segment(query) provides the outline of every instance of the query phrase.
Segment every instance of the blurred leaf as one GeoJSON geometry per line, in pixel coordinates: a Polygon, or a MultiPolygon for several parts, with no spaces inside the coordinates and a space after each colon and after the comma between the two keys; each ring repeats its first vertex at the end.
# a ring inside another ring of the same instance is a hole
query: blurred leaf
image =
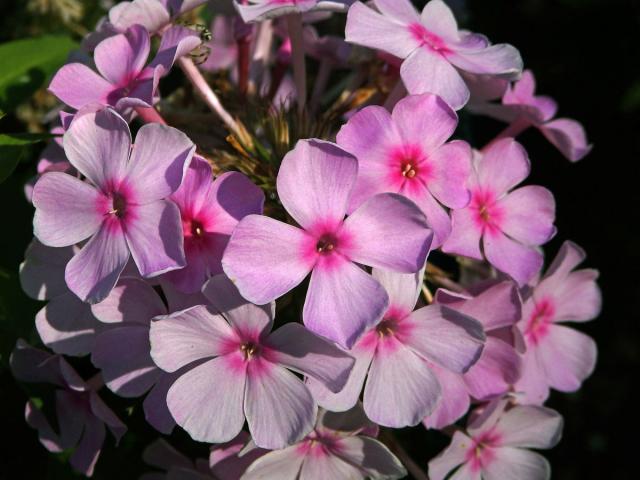
{"type": "Polygon", "coordinates": [[[4,111],[10,111],[29,97],[45,83],[66,60],[70,52],[78,46],[70,37],[62,35],[46,35],[40,37],[9,42],[0,45],[0,109],[4,111]]]}
{"type": "Polygon", "coordinates": [[[10,176],[24,154],[26,146],[52,138],[52,134],[34,134],[24,133],[22,134],[0,134],[0,183],[10,176]]]}

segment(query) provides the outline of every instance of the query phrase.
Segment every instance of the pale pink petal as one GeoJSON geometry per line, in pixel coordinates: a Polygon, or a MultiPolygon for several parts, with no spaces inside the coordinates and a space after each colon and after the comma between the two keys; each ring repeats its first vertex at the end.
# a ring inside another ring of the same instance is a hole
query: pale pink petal
{"type": "Polygon", "coordinates": [[[416,304],[420,294],[424,276],[424,268],[414,274],[402,274],[380,269],[372,269],[372,275],[385,289],[389,297],[389,303],[390,309],[397,315],[405,316],[412,312],[416,304]]]}
{"type": "Polygon", "coordinates": [[[566,392],[578,391],[583,381],[594,371],[597,355],[597,348],[595,342],[588,336],[573,329],[558,325],[550,325],[547,337],[539,344],[537,353],[539,362],[543,365],[548,383],[554,389],[566,392]]]}
{"type": "Polygon", "coordinates": [[[58,248],[47,247],[34,238],[29,245],[25,253],[25,260],[20,264],[19,277],[22,289],[29,297],[39,300],[51,299],[68,291],[64,279],[64,270],[67,263],[73,256],[76,250],[72,247],[58,248]]]}
{"type": "Polygon", "coordinates": [[[430,159],[433,151],[444,144],[455,131],[458,121],[457,115],[442,98],[432,94],[425,93],[420,95],[410,95],[400,100],[393,109],[392,118],[403,140],[408,144],[421,145],[430,159]]]}
{"type": "Polygon", "coordinates": [[[406,273],[418,272],[423,266],[430,248],[433,235],[427,224],[425,216],[415,204],[401,195],[390,193],[383,193],[372,197],[351,214],[345,222],[343,230],[350,240],[347,254],[351,260],[369,266],[406,273]]]}
{"type": "Polygon", "coordinates": [[[257,446],[270,449],[276,449],[283,448],[302,439],[313,427],[317,411],[317,407],[311,394],[301,380],[283,368],[270,363],[264,360],[249,362],[247,373],[247,385],[245,396],[244,407],[250,431],[257,446]]]}
{"type": "Polygon", "coordinates": [[[150,51],[150,43],[149,34],[145,28],[139,25],[134,25],[121,34],[115,35],[100,42],[94,50],[94,60],[99,73],[117,87],[124,87],[137,77],[144,67],[150,51]]]}
{"type": "Polygon", "coordinates": [[[470,199],[470,193],[467,187],[467,182],[472,169],[471,165],[472,153],[469,144],[463,141],[453,141],[440,147],[429,155],[429,160],[434,169],[433,178],[427,183],[427,187],[433,196],[444,205],[451,208],[458,209],[466,207],[470,199]]]}
{"type": "Polygon", "coordinates": [[[482,326],[478,321],[444,306],[431,305],[415,311],[401,322],[398,336],[399,340],[412,349],[415,353],[452,371],[459,373],[465,373],[480,357],[485,339],[482,326]]]}
{"type": "Polygon", "coordinates": [[[564,156],[572,162],[577,162],[587,155],[592,150],[592,145],[588,143],[585,131],[581,124],[575,120],[563,118],[559,118],[546,123],[539,127],[544,136],[555,146],[559,149],[564,156]]]}
{"type": "Polygon", "coordinates": [[[97,110],[89,108],[85,111],[81,111],[75,116],[73,121],[63,138],[65,152],[71,164],[101,190],[121,181],[125,175],[131,144],[131,136],[127,122],[118,114],[110,109],[97,110]]]}
{"type": "Polygon", "coordinates": [[[514,386],[514,390],[518,396],[520,402],[525,404],[542,405],[548,397],[550,392],[544,369],[539,360],[539,356],[536,351],[538,347],[533,347],[529,346],[526,353],[523,355],[522,362],[521,376],[514,386]]]}
{"type": "Polygon", "coordinates": [[[174,128],[154,123],[142,126],[136,135],[135,146],[128,167],[127,177],[132,183],[135,189],[137,204],[144,204],[167,197],[178,189],[188,168],[196,146],[185,134],[174,128]]]}
{"type": "Polygon", "coordinates": [[[370,419],[381,425],[396,428],[416,425],[425,417],[433,411],[441,397],[441,388],[437,379],[424,360],[392,336],[387,338],[384,350],[380,351],[380,345],[373,359],[364,391],[364,409],[370,419]]]}
{"type": "Polygon", "coordinates": [[[488,334],[480,359],[463,376],[470,395],[477,399],[486,399],[507,392],[510,384],[514,384],[519,379],[521,366],[520,357],[513,346],[488,334]]]}
{"type": "Polygon", "coordinates": [[[461,375],[439,367],[432,363],[430,366],[437,378],[442,390],[442,397],[435,409],[429,416],[423,419],[423,423],[426,428],[441,429],[452,424],[468,412],[470,404],[470,400],[465,383],[461,375]]]}
{"type": "Polygon", "coordinates": [[[507,447],[503,447],[494,450],[494,460],[483,468],[483,479],[488,480],[527,480],[550,479],[550,466],[546,459],[537,453],[522,449],[507,447]]]}
{"type": "Polygon", "coordinates": [[[484,151],[482,156],[477,164],[478,180],[480,184],[485,187],[491,187],[497,197],[511,189],[521,182],[529,175],[530,169],[530,163],[527,153],[522,145],[511,138],[505,138],[497,141],[491,144],[488,149],[484,151]]]}
{"type": "MultiPolygon", "coordinates": [[[[215,358],[194,368],[177,379],[168,391],[167,402],[169,409],[177,424],[187,431],[192,438],[197,441],[212,443],[219,443],[231,440],[240,432],[244,423],[243,398],[245,394],[246,374],[244,370],[240,371],[229,367],[229,360],[224,356],[215,358]]],[[[270,409],[269,415],[273,414],[270,409]]]]}
{"type": "MultiPolygon", "coordinates": [[[[436,457],[430,461],[428,470],[429,476],[432,480],[444,480],[450,472],[460,465],[466,462],[466,458],[469,448],[472,444],[472,440],[462,432],[456,431],[453,436],[450,445],[436,457]]],[[[479,471],[476,479],[480,479],[479,471]]]]}
{"type": "Polygon", "coordinates": [[[303,311],[303,319],[306,326],[313,332],[336,342],[345,348],[350,348],[365,330],[376,323],[382,317],[388,306],[388,297],[383,287],[361,268],[344,259],[339,259],[330,267],[316,267],[312,274],[303,311]]]}
{"type": "Polygon", "coordinates": [[[445,241],[442,247],[443,252],[454,253],[481,260],[483,257],[480,247],[481,242],[482,230],[476,223],[471,209],[466,208],[451,211],[451,232],[445,241]]]}
{"type": "Polygon", "coordinates": [[[515,77],[522,71],[523,63],[520,53],[516,48],[508,44],[497,44],[482,48],[454,48],[452,53],[447,54],[447,59],[456,67],[467,72],[478,74],[483,74],[498,75],[508,77],[515,77]]]}
{"type": "Polygon", "coordinates": [[[418,11],[413,6],[409,0],[375,0],[374,3],[377,8],[384,16],[389,17],[398,23],[410,24],[414,22],[420,22],[420,17],[418,11]]]}
{"type": "Polygon", "coordinates": [[[281,202],[292,217],[306,230],[314,229],[320,221],[333,226],[338,226],[346,214],[350,193],[355,184],[358,166],[356,159],[351,155],[332,143],[314,140],[301,140],[283,159],[277,178],[277,189],[281,202]]]}
{"type": "Polygon", "coordinates": [[[400,192],[415,203],[422,211],[426,217],[428,226],[433,232],[433,240],[430,248],[434,250],[440,247],[444,241],[448,238],[451,232],[452,224],[450,217],[446,210],[426,188],[422,188],[418,193],[415,188],[409,186],[408,181],[400,192]]]}
{"type": "Polygon", "coordinates": [[[85,355],[91,352],[94,346],[96,335],[105,328],[92,314],[90,306],[82,301],[69,291],[55,297],[36,314],[35,324],[39,335],[43,343],[57,353],[66,355],[77,356],[85,355]]]}
{"type": "Polygon", "coordinates": [[[186,263],[183,247],[183,237],[179,209],[174,203],[168,201],[160,200],[145,205],[137,206],[134,214],[126,218],[125,234],[127,244],[131,252],[132,257],[142,276],[147,277],[153,277],[169,271],[184,267],[186,263]]]}
{"type": "Polygon", "coordinates": [[[76,109],[80,109],[88,104],[97,103],[105,105],[109,104],[109,97],[114,89],[113,85],[99,75],[86,65],[79,63],[73,63],[62,66],[57,72],[51,81],[48,90],[60,100],[71,107],[76,109]]]}
{"type": "Polygon", "coordinates": [[[509,275],[520,285],[526,284],[543,266],[543,256],[536,248],[526,246],[509,238],[500,232],[483,236],[484,252],[488,261],[499,270],[509,275]]]}
{"type": "Polygon", "coordinates": [[[532,406],[517,406],[506,411],[497,422],[496,427],[500,433],[502,444],[511,447],[518,447],[542,449],[552,448],[559,442],[563,425],[563,418],[556,412],[548,408],[532,406]]]}
{"type": "Polygon", "coordinates": [[[553,318],[554,322],[571,321],[587,321],[597,317],[601,310],[602,302],[601,292],[596,282],[598,275],[598,271],[590,269],[582,269],[571,273],[566,276],[548,277],[539,284],[534,291],[533,298],[544,298],[548,296],[553,299],[553,318]]]}
{"type": "Polygon", "coordinates": [[[152,318],[167,313],[166,308],[160,297],[151,285],[140,279],[134,278],[122,278],[106,299],[99,303],[91,306],[91,311],[99,321],[106,323],[136,323],[144,325],[148,325],[152,318]]]}
{"type": "Polygon", "coordinates": [[[108,388],[119,396],[126,397],[138,397],[150,389],[163,373],[154,363],[150,356],[149,330],[145,325],[133,325],[114,328],[100,334],[96,339],[91,358],[94,365],[101,370],[104,381],[108,388]]]}
{"type": "Polygon", "coordinates": [[[307,236],[302,230],[270,218],[257,215],[248,215],[240,221],[232,235],[223,257],[222,262],[224,272],[236,285],[243,296],[252,303],[265,304],[281,296],[302,282],[311,270],[315,259],[309,260],[305,259],[302,253],[307,242],[307,236]]]}
{"type": "Polygon", "coordinates": [[[407,475],[405,468],[396,456],[383,444],[377,440],[364,436],[350,436],[341,439],[339,451],[338,455],[350,464],[355,465],[367,476],[374,479],[389,479],[402,478],[407,475]]]}
{"type": "Polygon", "coordinates": [[[270,452],[258,459],[249,467],[242,477],[243,480],[293,480],[298,479],[305,455],[300,453],[298,444],[287,448],[270,452]]]}
{"type": "Polygon", "coordinates": [[[313,451],[306,455],[300,474],[300,478],[308,480],[343,479],[359,479],[363,477],[362,473],[353,465],[344,461],[340,457],[321,450],[317,454],[313,451]]]}
{"type": "Polygon", "coordinates": [[[345,352],[322,338],[317,336],[298,323],[287,323],[268,337],[266,344],[276,351],[269,354],[269,360],[307,376],[312,377],[321,382],[333,392],[339,392],[345,385],[355,361],[345,352]]]}
{"type": "Polygon", "coordinates": [[[451,40],[457,39],[459,35],[457,23],[453,13],[446,3],[440,0],[432,0],[427,2],[422,12],[421,17],[422,23],[429,31],[446,39],[451,40]]]}
{"type": "Polygon", "coordinates": [[[106,298],[115,285],[129,258],[129,250],[123,233],[119,226],[103,224],[97,232],[68,263],[65,272],[65,279],[69,289],[85,302],[92,303],[97,303],[106,298]]]}
{"type": "Polygon", "coordinates": [[[511,192],[496,203],[506,212],[500,226],[504,233],[526,245],[540,245],[550,240],[556,231],[553,222],[555,218],[555,200],[552,193],[548,189],[538,186],[525,186],[511,192]]]}
{"type": "Polygon", "coordinates": [[[124,30],[136,24],[144,26],[150,32],[154,32],[163,26],[169,23],[170,19],[169,13],[163,3],[156,0],[136,0],[125,4],[116,5],[109,12],[109,22],[115,27],[120,30],[124,30]]]}
{"type": "Polygon", "coordinates": [[[173,25],[163,33],[161,43],[155,57],[149,66],[152,68],[159,65],[163,68],[161,74],[164,75],[168,74],[174,64],[179,58],[187,55],[202,44],[199,32],[194,29],[179,25],[173,25]]]}
{"type": "Polygon", "coordinates": [[[356,2],[348,11],[345,33],[346,42],[354,43],[376,49],[382,50],[400,58],[405,58],[420,45],[419,40],[413,36],[406,24],[386,17],[376,12],[362,3],[356,2]]]}
{"type": "Polygon", "coordinates": [[[168,372],[173,372],[190,363],[197,360],[218,355],[222,355],[228,352],[228,342],[235,337],[232,329],[222,317],[211,312],[207,307],[201,306],[194,307],[153,321],[150,328],[151,355],[156,365],[168,372]],[[182,348],[175,348],[178,344],[182,348]]]}
{"type": "Polygon", "coordinates": [[[406,58],[400,69],[401,76],[407,89],[411,94],[432,93],[440,96],[455,110],[459,110],[468,102],[470,95],[469,91],[463,79],[453,66],[439,53],[427,48],[419,48],[406,58]]]}
{"type": "Polygon", "coordinates": [[[103,221],[103,212],[101,212],[101,196],[95,188],[68,174],[59,172],[51,172],[45,174],[39,179],[34,188],[32,200],[36,210],[33,221],[34,229],[34,235],[45,245],[52,247],[66,247],[82,241],[97,232],[103,221]]]}
{"type": "Polygon", "coordinates": [[[249,338],[257,339],[265,337],[271,331],[275,310],[275,302],[263,306],[259,306],[249,303],[241,296],[236,287],[225,275],[217,275],[209,280],[202,289],[203,294],[213,307],[223,315],[236,331],[249,338]]]}

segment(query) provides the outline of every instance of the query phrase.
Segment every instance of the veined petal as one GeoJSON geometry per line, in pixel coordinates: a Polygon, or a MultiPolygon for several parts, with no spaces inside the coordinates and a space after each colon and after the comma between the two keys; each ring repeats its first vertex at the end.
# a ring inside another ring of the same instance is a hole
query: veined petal
{"type": "Polygon", "coordinates": [[[478,181],[480,185],[492,188],[497,198],[520,183],[529,175],[530,169],[530,162],[526,151],[523,146],[512,138],[505,138],[492,143],[483,153],[477,164],[478,181]]]}
{"type": "Polygon", "coordinates": [[[346,437],[340,440],[339,456],[352,465],[356,465],[368,476],[373,479],[391,479],[402,478],[407,475],[405,468],[396,456],[383,444],[377,440],[363,435],[346,437]]]}
{"type": "Polygon", "coordinates": [[[94,60],[99,73],[117,87],[124,87],[137,77],[144,67],[150,51],[150,43],[149,34],[145,28],[139,25],[133,25],[123,33],[115,35],[104,40],[97,45],[94,51],[94,60]]]}
{"type": "Polygon", "coordinates": [[[504,233],[526,245],[540,245],[550,240],[557,230],[553,224],[555,217],[555,200],[552,193],[544,187],[528,185],[514,190],[498,201],[498,205],[504,210],[505,214],[500,226],[504,233]]]}
{"type": "Polygon", "coordinates": [[[426,428],[441,429],[452,424],[468,412],[470,404],[470,400],[464,380],[460,374],[449,371],[434,364],[430,364],[431,369],[437,378],[442,390],[442,398],[432,413],[427,417],[422,422],[426,428]]]}
{"type": "Polygon", "coordinates": [[[80,109],[87,105],[94,103],[105,105],[109,103],[108,98],[115,87],[86,65],[79,63],[73,63],[62,66],[57,72],[51,81],[48,90],[60,100],[71,107],[76,109],[80,109]]]}
{"type": "MultiPolygon", "coordinates": [[[[432,480],[444,480],[450,472],[460,465],[466,463],[466,456],[470,447],[474,444],[469,437],[460,431],[456,431],[453,436],[450,445],[436,457],[430,461],[428,470],[429,476],[432,480]]],[[[480,480],[480,471],[475,479],[480,480]]],[[[464,476],[459,479],[463,480],[464,476]]]]}
{"type": "Polygon", "coordinates": [[[481,260],[483,257],[480,245],[481,245],[482,229],[477,225],[473,216],[474,214],[470,208],[465,208],[451,211],[451,232],[444,242],[442,250],[447,253],[454,253],[481,260]]]}
{"type": "Polygon", "coordinates": [[[509,275],[521,286],[527,283],[543,266],[543,255],[534,247],[529,247],[509,238],[501,232],[496,232],[491,234],[485,235],[483,237],[484,252],[488,261],[499,270],[509,275]]]}
{"type": "Polygon", "coordinates": [[[556,412],[548,408],[533,406],[517,406],[505,412],[497,422],[496,427],[500,433],[502,442],[505,446],[544,449],[552,448],[559,442],[563,425],[563,418],[556,412]]]}
{"type": "Polygon", "coordinates": [[[543,124],[539,128],[543,134],[566,158],[572,162],[577,162],[590,153],[592,146],[588,142],[584,128],[580,123],[571,119],[559,118],[543,124]]]}
{"type": "Polygon", "coordinates": [[[550,467],[548,461],[538,453],[533,452],[523,449],[507,447],[503,447],[494,450],[494,458],[483,470],[483,478],[487,480],[509,480],[536,479],[550,479],[550,467]]]}
{"type": "Polygon", "coordinates": [[[412,312],[416,304],[420,294],[424,275],[424,269],[420,269],[416,274],[403,274],[375,268],[372,271],[372,275],[385,289],[389,297],[390,308],[401,315],[407,315],[412,312]]]}

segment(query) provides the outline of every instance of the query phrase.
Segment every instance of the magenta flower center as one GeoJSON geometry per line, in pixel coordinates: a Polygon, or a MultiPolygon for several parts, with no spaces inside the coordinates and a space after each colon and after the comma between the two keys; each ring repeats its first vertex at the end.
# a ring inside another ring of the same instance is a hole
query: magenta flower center
{"type": "Polygon", "coordinates": [[[534,310],[526,326],[525,335],[531,343],[536,344],[548,334],[549,328],[553,321],[555,309],[552,303],[549,299],[543,299],[540,301],[536,302],[534,310]]]}
{"type": "Polygon", "coordinates": [[[199,220],[193,219],[188,219],[183,221],[184,233],[186,237],[196,238],[200,238],[204,235],[205,231],[204,226],[199,220]]]}
{"type": "Polygon", "coordinates": [[[112,205],[112,209],[109,213],[114,215],[121,219],[125,217],[127,207],[127,203],[126,199],[124,195],[118,192],[115,192],[111,194],[112,205]]]}
{"type": "Polygon", "coordinates": [[[495,457],[494,449],[500,445],[500,435],[493,429],[473,438],[473,443],[466,456],[466,460],[470,465],[472,471],[477,472],[488,465],[495,457]]]}
{"type": "Polygon", "coordinates": [[[260,347],[255,342],[248,341],[241,344],[239,348],[243,355],[246,361],[250,361],[254,357],[258,355],[260,351],[260,347]]]}
{"type": "Polygon", "coordinates": [[[477,190],[472,193],[472,197],[470,205],[476,225],[485,232],[492,233],[497,233],[500,229],[504,216],[503,210],[497,202],[494,193],[489,191],[477,190]]]}
{"type": "Polygon", "coordinates": [[[409,30],[413,37],[420,42],[420,46],[425,46],[438,53],[445,54],[451,53],[451,50],[447,46],[445,42],[442,38],[426,29],[422,24],[418,23],[409,25],[409,30]]]}
{"type": "Polygon", "coordinates": [[[338,245],[338,240],[336,236],[332,234],[324,234],[319,239],[316,244],[316,251],[323,255],[329,255],[335,250],[338,245]]]}
{"type": "Polygon", "coordinates": [[[396,324],[396,320],[389,318],[385,318],[376,326],[376,330],[377,334],[381,337],[387,337],[391,336],[395,334],[397,325],[396,324]]]}

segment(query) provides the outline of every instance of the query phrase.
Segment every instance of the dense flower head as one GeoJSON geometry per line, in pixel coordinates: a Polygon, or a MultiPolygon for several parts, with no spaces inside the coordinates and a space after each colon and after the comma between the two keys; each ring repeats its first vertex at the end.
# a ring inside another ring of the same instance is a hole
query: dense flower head
{"type": "Polygon", "coordinates": [[[42,303],[22,334],[41,350],[19,339],[9,361],[14,377],[29,384],[26,419],[48,451],[65,454],[74,470],[91,477],[109,429],[118,442],[129,426],[135,433],[123,448],[138,448],[150,470],[141,479],[284,480],[427,478],[434,480],[544,480],[550,477],[549,463],[530,449],[552,448],[560,439],[563,417],[544,406],[551,389],[574,393],[594,370],[597,352],[593,339],[563,323],[592,321],[602,309],[597,269],[577,269],[587,253],[567,240],[545,271],[543,246],[556,235],[554,194],[542,186],[522,184],[536,165],[515,137],[533,125],[573,162],[591,150],[580,123],[557,117],[555,100],[535,94],[535,79],[511,44],[491,44],[485,35],[460,29],[445,1],[429,0],[420,14],[409,0],[217,0],[198,10],[205,0],[135,0],[114,4],[82,44],[84,50],[54,74],[48,89],[70,109],[45,128],[53,134],[24,190],[34,207],[33,237],[18,272],[24,294],[42,303]],[[437,458],[411,458],[403,445],[414,434],[393,432],[399,429],[421,429],[421,435],[449,435],[451,443],[437,458]],[[508,122],[510,126],[483,146],[475,144],[477,114],[508,122]],[[344,32],[340,20],[325,22],[334,13],[346,13],[344,32]]]}

